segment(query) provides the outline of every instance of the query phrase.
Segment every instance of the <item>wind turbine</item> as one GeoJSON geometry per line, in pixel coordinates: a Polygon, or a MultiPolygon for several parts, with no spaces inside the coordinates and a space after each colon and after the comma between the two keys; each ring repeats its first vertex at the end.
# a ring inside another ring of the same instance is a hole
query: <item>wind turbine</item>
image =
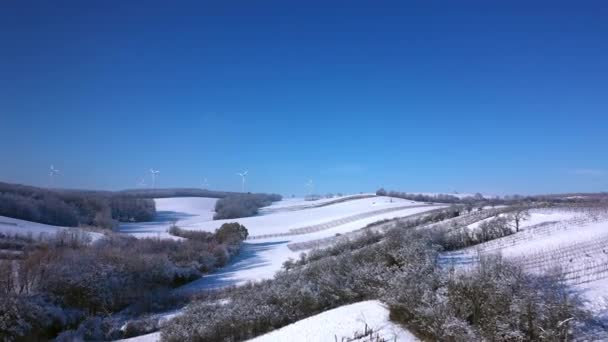
{"type": "Polygon", "coordinates": [[[156,186],[156,179],[157,175],[161,172],[159,170],[155,170],[152,168],[151,167],[150,172],[152,176],[152,184],[155,189],[156,186]]]}
{"type": "Polygon", "coordinates": [[[308,195],[311,196],[314,190],[314,184],[312,179],[310,179],[305,185],[308,190],[308,195]]]}
{"type": "Polygon", "coordinates": [[[248,171],[245,171],[241,173],[237,173],[237,175],[241,176],[242,180],[242,191],[244,194],[245,190],[245,185],[246,177],[248,173],[248,171]]]}
{"type": "Polygon", "coordinates": [[[209,185],[207,178],[204,178],[203,185],[203,189],[208,189],[209,185]]]}
{"type": "Polygon", "coordinates": [[[54,179],[55,175],[59,174],[61,172],[52,165],[50,165],[50,174],[49,172],[51,186],[54,186],[54,179]]]}

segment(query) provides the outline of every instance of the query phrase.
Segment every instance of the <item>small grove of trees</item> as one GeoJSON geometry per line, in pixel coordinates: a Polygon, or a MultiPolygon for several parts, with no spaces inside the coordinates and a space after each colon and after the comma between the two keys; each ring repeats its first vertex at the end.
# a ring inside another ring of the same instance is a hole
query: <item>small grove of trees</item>
{"type": "MultiPolygon", "coordinates": [[[[241,225],[225,224],[214,233],[205,233],[205,239],[162,240],[158,239],[140,239],[119,235],[111,235],[91,244],[86,240],[87,236],[77,230],[60,233],[57,237],[42,241],[33,241],[25,247],[22,240],[15,240],[14,246],[20,246],[21,258],[13,260],[0,260],[0,340],[45,340],[54,337],[61,331],[71,327],[79,327],[74,331],[64,334],[68,339],[105,340],[125,337],[120,329],[102,318],[129,307],[130,311],[160,309],[170,301],[169,290],[201,276],[227,264],[232,256],[238,253],[241,243],[247,235],[247,230],[241,225]]],[[[4,237],[4,245],[10,243],[10,238],[4,237]]]]}
{"type": "Polygon", "coordinates": [[[94,226],[112,229],[118,222],[139,221],[148,221],[154,218],[156,213],[154,201],[150,199],[145,199],[119,195],[111,192],[77,191],[70,191],[64,190],[58,191],[20,185],[0,183],[0,215],[36,222],[54,225],[73,227],[84,225],[94,226]]]}
{"type": "Polygon", "coordinates": [[[435,240],[441,244],[446,252],[468,247],[499,238],[513,234],[514,232],[510,225],[508,217],[502,216],[498,216],[488,220],[482,221],[477,228],[459,227],[456,228],[443,226],[439,226],[430,231],[435,236],[435,240]]]}
{"type": "Polygon", "coordinates": [[[281,200],[282,196],[275,194],[233,194],[220,199],[216,202],[214,219],[218,220],[221,219],[229,219],[254,216],[258,214],[259,208],[270,205],[273,202],[281,200]]]}

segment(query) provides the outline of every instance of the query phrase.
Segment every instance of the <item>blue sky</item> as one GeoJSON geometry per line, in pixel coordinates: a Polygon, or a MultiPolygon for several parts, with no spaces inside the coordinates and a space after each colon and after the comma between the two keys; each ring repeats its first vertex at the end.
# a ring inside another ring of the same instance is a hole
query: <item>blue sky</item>
{"type": "Polygon", "coordinates": [[[498,193],[536,193],[608,190],[608,6],[602,1],[511,1],[507,2],[403,1],[147,1],[72,1],[9,1],[0,6],[0,180],[47,186],[50,163],[62,171],[56,185],[64,187],[116,189],[133,188],[151,166],[161,171],[158,186],[200,186],[205,177],[213,189],[239,190],[237,171],[250,170],[249,190],[303,194],[305,182],[312,177],[319,193],[372,191],[380,186],[405,191],[449,191],[498,193]]]}

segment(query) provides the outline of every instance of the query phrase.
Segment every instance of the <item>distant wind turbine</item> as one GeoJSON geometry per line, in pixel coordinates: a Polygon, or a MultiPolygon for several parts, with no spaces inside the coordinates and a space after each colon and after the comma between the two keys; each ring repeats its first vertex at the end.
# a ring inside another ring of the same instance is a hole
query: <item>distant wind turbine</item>
{"type": "Polygon", "coordinates": [[[248,173],[248,171],[245,171],[241,173],[237,173],[237,175],[241,176],[242,180],[242,191],[244,194],[245,190],[245,187],[246,177],[248,173]]]}
{"type": "Polygon", "coordinates": [[[310,179],[305,185],[308,190],[308,195],[311,196],[312,196],[314,189],[314,184],[312,179],[310,179]]]}
{"type": "Polygon", "coordinates": [[[207,178],[204,178],[203,185],[203,189],[207,189],[209,188],[209,184],[207,178]]]}
{"type": "Polygon", "coordinates": [[[50,174],[49,172],[51,186],[54,186],[54,180],[56,175],[60,173],[61,172],[52,165],[50,165],[50,174]]]}
{"type": "Polygon", "coordinates": [[[150,172],[152,176],[152,184],[155,189],[156,186],[156,179],[157,175],[161,172],[159,170],[155,170],[152,168],[151,167],[150,172]]]}

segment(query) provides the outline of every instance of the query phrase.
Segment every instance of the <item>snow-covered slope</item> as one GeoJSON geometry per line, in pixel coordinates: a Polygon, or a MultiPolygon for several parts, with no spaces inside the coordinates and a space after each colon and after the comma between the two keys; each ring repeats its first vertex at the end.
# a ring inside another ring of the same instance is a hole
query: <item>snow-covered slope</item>
{"type": "MultiPolygon", "coordinates": [[[[68,227],[56,226],[39,223],[17,219],[8,217],[0,216],[0,233],[11,235],[30,235],[35,238],[47,236],[55,234],[60,231],[71,229],[79,229],[68,227]]],[[[85,232],[94,240],[101,238],[103,234],[92,232],[85,232]]]]}
{"type": "MultiPolygon", "coordinates": [[[[248,342],[329,342],[344,341],[348,338],[352,338],[356,334],[361,334],[366,330],[372,330],[372,334],[365,339],[355,341],[376,341],[375,336],[389,341],[404,342],[420,341],[416,337],[404,328],[390,321],[388,309],[380,302],[376,300],[371,300],[343,306],[312,316],[253,339],[248,342]]],[[[160,341],[160,332],[158,332],[118,341],[122,342],[153,342],[160,341]]]]}
{"type": "MultiPolygon", "coordinates": [[[[545,209],[533,209],[529,211],[530,216],[520,223],[520,228],[523,229],[543,223],[550,222],[556,222],[565,221],[573,218],[576,215],[572,212],[569,212],[557,210],[545,209]]],[[[482,222],[493,219],[489,218],[484,220],[476,222],[467,227],[471,229],[476,229],[482,222]]],[[[499,216],[507,216],[510,214],[502,214],[499,216]]]]}
{"type": "Polygon", "coordinates": [[[123,339],[117,340],[114,342],[157,342],[161,340],[160,332],[155,332],[149,334],[123,339]]]}
{"type": "Polygon", "coordinates": [[[294,211],[282,212],[258,216],[242,218],[201,222],[184,222],[180,227],[192,230],[196,230],[213,231],[218,228],[224,223],[229,222],[238,222],[244,225],[248,229],[250,236],[254,236],[285,233],[291,230],[313,225],[321,224],[345,218],[357,214],[376,211],[384,209],[396,209],[422,205],[423,203],[400,199],[392,199],[388,197],[374,197],[349,201],[316,208],[312,208],[294,211]]]}
{"type": "MultiPolygon", "coordinates": [[[[423,207],[413,206],[412,207],[373,216],[320,231],[306,234],[272,237],[262,239],[248,240],[244,243],[240,254],[231,264],[212,274],[206,276],[185,286],[183,291],[195,291],[232,285],[238,285],[248,282],[272,278],[275,274],[289,258],[297,259],[302,251],[293,251],[288,248],[288,244],[304,242],[347,233],[364,227],[368,224],[385,219],[391,219],[397,217],[404,217],[439,208],[439,206],[427,206],[423,207]]],[[[247,219],[242,219],[242,223],[250,230],[247,219]]],[[[307,222],[302,219],[301,224],[307,222]]],[[[278,214],[263,217],[277,216],[278,214]]]]}
{"type": "Polygon", "coordinates": [[[359,198],[337,203],[327,203],[321,207],[299,207],[303,201],[298,200],[279,202],[275,207],[298,207],[294,210],[278,211],[258,216],[225,220],[213,220],[214,209],[217,199],[192,197],[155,199],[158,215],[156,222],[142,223],[129,223],[120,225],[120,231],[139,237],[175,238],[166,232],[174,220],[181,229],[213,231],[226,222],[239,222],[247,228],[251,238],[244,243],[240,255],[229,265],[216,272],[185,286],[182,290],[191,291],[245,283],[245,282],[271,278],[288,258],[297,258],[301,252],[293,252],[286,246],[289,244],[329,237],[354,231],[379,220],[408,216],[440,207],[402,199],[375,196],[366,198],[359,198]]]}
{"type": "MultiPolygon", "coordinates": [[[[250,340],[250,342],[328,342],[343,341],[347,338],[351,338],[357,333],[364,333],[366,326],[374,330],[374,335],[389,341],[419,341],[410,332],[389,320],[389,312],[380,301],[372,300],[357,303],[336,308],[299,321],[272,332],[250,340]]],[[[372,340],[371,338],[363,341],[372,340]]]]}
{"type": "Polygon", "coordinates": [[[285,198],[266,207],[260,209],[260,214],[267,214],[285,211],[301,210],[308,208],[312,208],[345,201],[354,200],[366,197],[373,197],[376,195],[372,193],[367,193],[363,194],[350,195],[342,196],[338,196],[330,198],[322,198],[315,200],[307,200],[304,198],[285,198]]]}
{"type": "Polygon", "coordinates": [[[467,267],[476,263],[480,254],[498,254],[522,266],[527,272],[540,274],[560,268],[566,283],[579,289],[589,308],[598,316],[608,316],[608,212],[604,212],[600,209],[557,209],[532,209],[530,219],[525,221],[520,232],[509,236],[494,240],[460,251],[443,254],[443,259],[445,263],[467,267]]]}
{"type": "Polygon", "coordinates": [[[179,227],[194,226],[202,222],[207,222],[213,220],[214,209],[217,199],[213,198],[189,197],[178,197],[176,198],[165,198],[155,199],[157,213],[157,217],[154,222],[132,223],[124,223],[119,226],[119,232],[126,233],[138,237],[152,237],[171,238],[167,231],[174,221],[179,227]]]}

